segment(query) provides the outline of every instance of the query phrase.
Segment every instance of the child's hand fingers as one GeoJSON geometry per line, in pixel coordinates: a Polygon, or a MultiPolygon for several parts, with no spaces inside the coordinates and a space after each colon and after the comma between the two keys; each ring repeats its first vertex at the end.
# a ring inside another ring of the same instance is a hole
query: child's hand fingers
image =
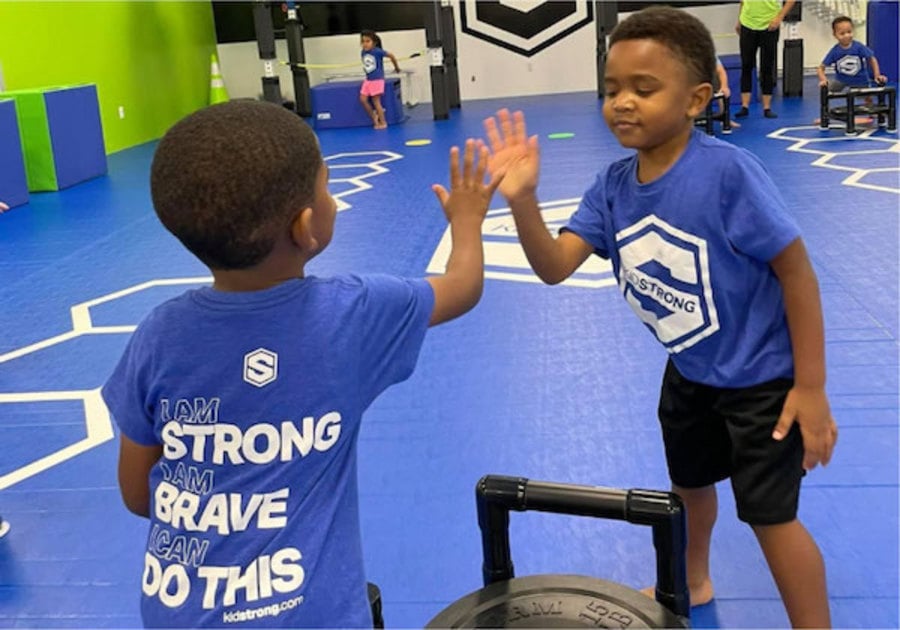
{"type": "Polygon", "coordinates": [[[489,157],[488,148],[480,141],[477,141],[477,147],[479,152],[479,156],[475,176],[475,182],[478,184],[483,184],[489,157]]]}
{"type": "Polygon", "coordinates": [[[457,146],[453,146],[450,150],[450,183],[451,189],[458,187],[460,182],[459,167],[458,163],[459,161],[459,149],[457,146]]]}
{"type": "Polygon", "coordinates": [[[495,153],[502,149],[502,143],[496,121],[493,116],[484,120],[483,124],[491,149],[495,153]]]}
{"type": "Polygon", "coordinates": [[[450,195],[448,191],[442,186],[438,184],[434,184],[432,187],[433,192],[435,193],[442,207],[446,205],[450,195]]]}
{"type": "Polygon", "coordinates": [[[486,188],[487,188],[488,196],[491,197],[494,193],[503,179],[506,173],[506,169],[505,168],[499,169],[493,173],[492,177],[486,188]]]}
{"type": "Polygon", "coordinates": [[[498,112],[503,136],[506,146],[511,146],[517,144],[517,139],[515,135],[512,121],[508,110],[503,109],[498,112]]]}
{"type": "Polygon", "coordinates": [[[518,143],[524,143],[527,137],[526,130],[526,125],[524,115],[522,111],[516,111],[514,114],[514,125],[516,138],[518,143]]]}
{"type": "Polygon", "coordinates": [[[467,139],[465,145],[465,149],[463,161],[463,180],[462,182],[464,186],[468,186],[471,181],[474,156],[475,142],[471,139],[467,139]]]}

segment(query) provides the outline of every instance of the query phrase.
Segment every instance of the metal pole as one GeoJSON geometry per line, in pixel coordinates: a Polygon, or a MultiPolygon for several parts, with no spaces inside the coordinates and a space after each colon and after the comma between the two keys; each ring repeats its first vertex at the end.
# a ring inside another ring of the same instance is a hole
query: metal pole
{"type": "Polygon", "coordinates": [[[433,0],[430,6],[424,7],[424,21],[426,36],[426,44],[428,49],[431,84],[433,116],[433,120],[443,120],[449,118],[449,99],[448,95],[446,71],[443,52],[441,26],[441,5],[440,0],[433,0]]]}
{"type": "Polygon", "coordinates": [[[454,10],[450,4],[445,4],[441,7],[442,29],[442,43],[446,72],[446,84],[448,96],[448,103],[451,108],[459,108],[461,104],[459,78],[457,60],[457,46],[454,10]]]}
{"type": "Polygon", "coordinates": [[[282,105],[282,98],[278,76],[275,72],[276,54],[274,29],[270,3],[257,1],[253,3],[254,26],[258,45],[259,57],[263,62],[263,75],[262,80],[263,100],[282,105]]]}
{"type": "Polygon", "coordinates": [[[597,86],[598,98],[602,98],[606,95],[604,82],[606,57],[608,50],[607,42],[609,35],[617,24],[618,3],[614,1],[595,0],[594,4],[595,12],[596,36],[596,52],[597,86]]]}
{"type": "Polygon", "coordinates": [[[292,74],[296,112],[301,116],[308,117],[312,115],[310,84],[309,75],[307,69],[297,64],[302,64],[306,63],[302,32],[304,27],[299,11],[298,3],[291,1],[286,3],[287,7],[285,26],[285,33],[292,74]]]}

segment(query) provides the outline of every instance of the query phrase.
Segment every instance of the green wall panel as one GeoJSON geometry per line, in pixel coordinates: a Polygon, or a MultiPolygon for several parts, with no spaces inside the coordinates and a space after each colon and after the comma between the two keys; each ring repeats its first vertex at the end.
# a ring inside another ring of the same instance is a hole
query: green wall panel
{"type": "Polygon", "coordinates": [[[6,90],[21,90],[51,86],[92,83],[97,85],[106,149],[109,153],[159,138],[170,125],[185,115],[207,104],[209,93],[209,60],[216,44],[211,2],[152,2],[44,2],[0,0],[0,66],[6,90]],[[124,109],[124,119],[119,116],[119,107],[124,109]]]}
{"type": "Polygon", "coordinates": [[[22,90],[2,93],[3,98],[13,98],[16,102],[16,111],[29,191],[54,190],[58,188],[45,103],[42,90],[22,90]]]}

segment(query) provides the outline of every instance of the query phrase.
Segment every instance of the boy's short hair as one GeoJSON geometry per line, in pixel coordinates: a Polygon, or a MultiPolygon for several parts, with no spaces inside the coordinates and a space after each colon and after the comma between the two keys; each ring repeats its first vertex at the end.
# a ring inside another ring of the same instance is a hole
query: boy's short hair
{"type": "Polygon", "coordinates": [[[314,132],[299,116],[278,105],[254,101],[232,101],[202,109],[184,118],[168,130],[156,150],[151,169],[151,193],[154,207],[162,224],[206,265],[214,269],[241,269],[251,267],[263,260],[272,250],[279,232],[287,229],[292,217],[313,201],[317,173],[322,164],[321,152],[314,132]]]}
{"type": "Polygon", "coordinates": [[[847,16],[839,16],[834,18],[832,22],[832,31],[834,32],[838,24],[845,22],[850,23],[852,28],[853,24],[852,19],[847,16]]]}
{"type": "Polygon", "coordinates": [[[696,83],[713,82],[716,70],[716,56],[712,37],[706,26],[697,18],[685,11],[665,6],[652,6],[634,13],[616,26],[610,36],[610,48],[621,40],[651,39],[665,46],[673,52],[676,58],[682,61],[688,70],[689,75],[696,83]]]}

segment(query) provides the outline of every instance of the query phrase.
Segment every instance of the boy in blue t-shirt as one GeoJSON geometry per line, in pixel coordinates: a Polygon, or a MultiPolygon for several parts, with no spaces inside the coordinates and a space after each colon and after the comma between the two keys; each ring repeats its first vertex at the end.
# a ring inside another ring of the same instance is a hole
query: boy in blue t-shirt
{"type": "Polygon", "coordinates": [[[882,85],[887,82],[887,77],[881,73],[877,60],[872,50],[860,43],[854,40],[853,22],[850,18],[845,16],[841,16],[834,19],[832,23],[833,34],[838,42],[829,51],[817,69],[820,86],[828,85],[831,92],[839,92],[849,87],[865,87],[870,86],[873,77],[877,84],[882,85]],[[830,82],[826,79],[825,68],[834,65],[835,73],[835,79],[830,82]],[[871,66],[871,75],[868,73],[871,66]]]}
{"type": "Polygon", "coordinates": [[[605,71],[604,117],[615,137],[637,154],[606,166],[584,195],[574,215],[556,238],[547,230],[538,204],[539,154],[537,136],[527,137],[523,113],[503,110],[484,122],[492,152],[490,168],[506,170],[499,189],[509,203],[525,253],[535,273],[551,285],[570,277],[592,253],[611,260],[623,297],[671,355],[662,382],[659,414],[673,489],[685,502],[687,516],[687,570],[691,601],[696,606],[714,598],[709,569],[710,538],[717,513],[716,482],[730,477],[740,517],[753,528],[795,627],[829,627],[830,621],[823,560],[815,542],[797,518],[800,482],[806,471],[829,462],[837,433],[825,392],[824,336],[818,284],[797,228],[761,162],[749,152],[694,130],[693,121],[711,98],[715,59],[712,37],[704,25],[689,13],[667,7],[653,7],[632,14],[612,31],[605,71]]]}
{"type": "Polygon", "coordinates": [[[301,628],[372,627],[359,530],[356,465],[357,439],[362,414],[382,391],[412,374],[427,328],[464,314],[479,301],[483,287],[482,221],[499,178],[483,183],[488,150],[468,140],[460,169],[458,148],[451,149],[451,188],[433,187],[451,226],[453,249],[444,275],[410,280],[383,275],[307,276],[304,266],[331,242],[337,207],[328,190],[328,172],[315,135],[303,120],[280,106],[256,102],[229,102],[197,111],[170,128],[158,146],[152,165],[151,188],[154,207],[163,225],[212,271],[213,284],[181,295],[155,308],[138,326],[102,394],[120,430],[119,484],[127,509],[150,519],[142,582],[142,618],[147,627],[271,626],[301,628]]]}
{"type": "Polygon", "coordinates": [[[361,34],[361,55],[363,66],[366,76],[360,88],[360,101],[367,113],[373,120],[375,129],[387,129],[387,124],[381,98],[385,91],[384,68],[384,58],[388,57],[392,61],[395,71],[399,73],[400,69],[397,59],[393,54],[383,49],[381,39],[374,31],[364,30],[361,34]],[[368,103],[371,97],[372,104],[368,103]]]}

